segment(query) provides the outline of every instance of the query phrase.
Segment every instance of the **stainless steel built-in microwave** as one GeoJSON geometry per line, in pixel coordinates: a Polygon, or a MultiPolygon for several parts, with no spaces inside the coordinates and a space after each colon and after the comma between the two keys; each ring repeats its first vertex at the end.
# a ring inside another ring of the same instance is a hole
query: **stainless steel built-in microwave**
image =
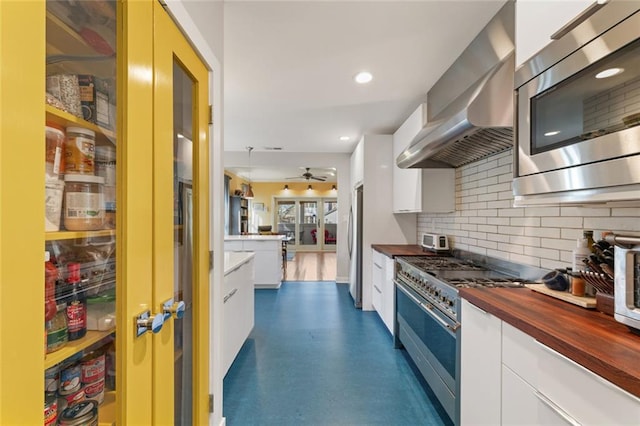
{"type": "Polygon", "coordinates": [[[516,71],[516,141],[513,190],[516,205],[530,205],[556,203],[599,203],[640,200],[640,2],[611,2],[559,39],[554,41],[516,71]]]}

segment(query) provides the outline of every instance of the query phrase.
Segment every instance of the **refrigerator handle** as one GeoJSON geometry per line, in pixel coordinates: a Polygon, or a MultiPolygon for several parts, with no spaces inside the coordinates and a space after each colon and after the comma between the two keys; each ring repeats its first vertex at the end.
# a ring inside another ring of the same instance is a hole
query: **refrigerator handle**
{"type": "Polygon", "coordinates": [[[353,207],[350,207],[348,223],[348,246],[349,258],[351,258],[353,250],[353,207]]]}

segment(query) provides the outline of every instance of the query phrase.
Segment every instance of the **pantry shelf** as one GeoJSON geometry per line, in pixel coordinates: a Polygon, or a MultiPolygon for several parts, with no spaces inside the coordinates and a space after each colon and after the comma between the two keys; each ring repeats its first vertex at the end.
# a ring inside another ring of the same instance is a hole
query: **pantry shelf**
{"type": "Polygon", "coordinates": [[[104,331],[87,331],[86,335],[82,338],[68,343],[62,349],[45,355],[45,370],[50,368],[81,351],[98,342],[115,331],[115,328],[104,331]]]}
{"type": "Polygon", "coordinates": [[[113,229],[105,229],[107,230],[87,231],[71,231],[49,232],[45,232],[45,241],[68,240],[68,239],[85,238],[99,237],[110,236],[114,236],[116,231],[113,229]]]}
{"type": "Polygon", "coordinates": [[[96,134],[96,143],[99,145],[109,144],[114,145],[116,144],[116,136],[115,132],[100,126],[94,124],[54,107],[50,105],[45,105],[46,116],[46,120],[56,123],[64,127],[71,126],[76,126],[85,128],[94,131],[96,134]]]}

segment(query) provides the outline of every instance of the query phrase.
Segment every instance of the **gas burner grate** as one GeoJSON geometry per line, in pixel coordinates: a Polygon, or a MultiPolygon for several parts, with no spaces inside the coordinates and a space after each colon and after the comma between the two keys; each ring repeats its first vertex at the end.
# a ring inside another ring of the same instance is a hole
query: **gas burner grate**
{"type": "Polygon", "coordinates": [[[478,288],[482,287],[491,288],[524,287],[525,282],[506,278],[493,278],[489,279],[485,278],[477,278],[475,279],[448,279],[447,283],[458,288],[478,288]]]}
{"type": "Polygon", "coordinates": [[[421,270],[451,270],[472,271],[476,270],[481,271],[486,269],[471,262],[451,257],[408,257],[404,258],[405,262],[421,270]]]}

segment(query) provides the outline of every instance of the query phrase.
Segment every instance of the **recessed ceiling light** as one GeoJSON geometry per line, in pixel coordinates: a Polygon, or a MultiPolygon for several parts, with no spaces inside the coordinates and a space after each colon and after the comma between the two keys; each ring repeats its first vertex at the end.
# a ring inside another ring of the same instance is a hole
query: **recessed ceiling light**
{"type": "Polygon", "coordinates": [[[594,77],[598,79],[606,78],[614,76],[623,72],[625,70],[622,68],[611,68],[600,72],[594,77]]]}
{"type": "Polygon", "coordinates": [[[556,131],[558,130],[554,131],[551,131],[544,133],[544,136],[550,137],[548,136],[554,136],[560,133],[560,131],[556,131]]]}
{"type": "Polygon", "coordinates": [[[360,84],[365,84],[370,82],[373,78],[372,74],[366,71],[362,71],[355,75],[354,78],[355,81],[360,84]]]}
{"type": "Polygon", "coordinates": [[[342,141],[347,141],[351,138],[347,136],[341,136],[339,139],[342,141]]]}

